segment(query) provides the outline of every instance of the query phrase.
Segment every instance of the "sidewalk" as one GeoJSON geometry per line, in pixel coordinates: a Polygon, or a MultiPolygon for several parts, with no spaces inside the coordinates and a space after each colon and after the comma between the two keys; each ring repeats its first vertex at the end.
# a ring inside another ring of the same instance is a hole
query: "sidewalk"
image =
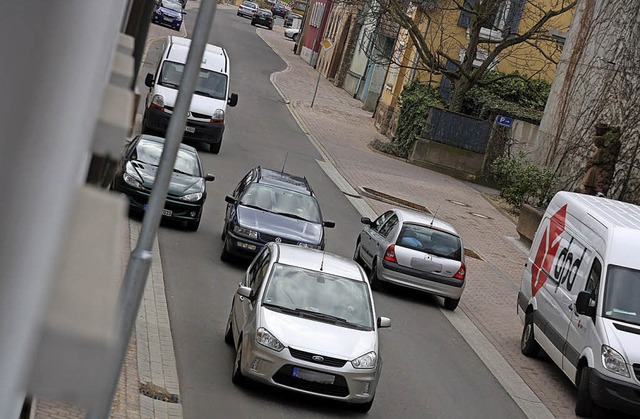
{"type": "MultiPolygon", "coordinates": [[[[467,257],[468,279],[467,286],[459,307],[488,340],[519,377],[506,377],[502,384],[509,388],[511,378],[522,379],[555,418],[575,418],[573,411],[575,392],[571,383],[553,363],[538,359],[534,361],[520,354],[520,338],[522,326],[516,312],[516,301],[527,250],[520,242],[513,221],[493,206],[483,194],[466,183],[445,175],[416,166],[371,150],[367,145],[375,139],[387,140],[374,129],[372,114],[361,109],[362,103],[321,77],[313,109],[310,105],[318,73],[298,56],[292,54],[293,42],[285,38],[281,26],[271,31],[258,29],[258,33],[288,65],[287,69],[272,76],[272,81],[301,127],[323,156],[378,215],[392,206],[365,196],[361,189],[365,187],[424,206],[456,226],[463,236],[465,247],[477,253],[480,258],[467,257]]],[[[498,376],[503,372],[491,370],[498,376]]],[[[527,400],[535,404],[536,400],[527,400]]]]}

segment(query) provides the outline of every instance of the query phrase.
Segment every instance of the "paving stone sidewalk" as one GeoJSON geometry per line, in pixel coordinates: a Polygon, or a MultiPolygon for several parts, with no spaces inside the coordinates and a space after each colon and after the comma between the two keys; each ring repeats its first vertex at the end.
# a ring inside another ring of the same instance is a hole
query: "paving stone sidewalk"
{"type": "MultiPolygon", "coordinates": [[[[293,42],[285,38],[279,26],[272,31],[258,29],[258,33],[288,65],[287,69],[272,76],[272,82],[284,97],[288,107],[303,129],[324,155],[355,190],[366,187],[425,206],[439,216],[455,225],[462,234],[466,247],[477,253],[481,259],[467,258],[468,269],[467,286],[459,307],[467,315],[556,418],[576,418],[573,411],[575,391],[569,380],[548,360],[531,360],[521,355],[519,345],[522,327],[516,313],[516,300],[527,249],[520,241],[513,221],[493,205],[477,187],[443,174],[412,165],[400,159],[389,157],[373,150],[368,146],[373,139],[388,140],[376,131],[371,113],[361,109],[362,103],[321,77],[313,108],[310,107],[318,72],[292,52],[293,42]]],[[[390,208],[389,204],[364,197],[368,204],[379,214],[390,208]]]]}

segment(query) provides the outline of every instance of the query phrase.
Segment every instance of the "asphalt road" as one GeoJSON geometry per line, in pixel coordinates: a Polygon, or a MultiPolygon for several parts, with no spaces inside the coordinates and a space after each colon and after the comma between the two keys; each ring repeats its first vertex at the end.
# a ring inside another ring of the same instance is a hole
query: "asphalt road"
{"type": "MultiPolygon", "coordinates": [[[[231,63],[231,90],[239,95],[239,106],[228,109],[223,144],[219,156],[200,151],[206,172],[215,174],[216,180],[208,185],[208,196],[200,228],[195,234],[176,226],[164,225],[159,232],[159,241],[185,418],[269,418],[292,417],[299,418],[361,416],[342,405],[257,385],[238,388],[231,383],[233,349],[224,343],[223,335],[232,297],[247,265],[224,264],[219,258],[222,242],[220,238],[225,208],[224,198],[250,168],[257,165],[281,169],[286,159],[286,171],[307,177],[319,198],[324,218],[336,221],[336,228],[328,231],[328,251],[350,257],[360,228],[360,215],[316,163],[320,156],[298,126],[269,80],[271,73],[285,69],[285,64],[261,39],[248,19],[237,17],[234,10],[218,9],[209,42],[227,48],[231,63]]],[[[384,366],[374,405],[367,416],[375,418],[523,418],[523,413],[440,311],[441,301],[433,297],[399,289],[387,290],[374,296],[378,315],[391,317],[393,326],[380,332],[384,366]]],[[[150,45],[139,79],[139,91],[146,92],[143,82],[145,73],[154,71],[160,52],[160,41],[154,41],[150,45]]],[[[187,32],[192,32],[196,9],[190,9],[186,17],[187,32]]],[[[150,37],[176,32],[152,25],[150,37]]]]}

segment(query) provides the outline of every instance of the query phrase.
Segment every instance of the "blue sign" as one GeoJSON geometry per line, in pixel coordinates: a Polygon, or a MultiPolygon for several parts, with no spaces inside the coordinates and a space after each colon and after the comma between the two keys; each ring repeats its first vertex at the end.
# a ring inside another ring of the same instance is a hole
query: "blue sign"
{"type": "Polygon", "coordinates": [[[506,127],[512,127],[513,123],[513,119],[505,116],[498,115],[496,118],[496,123],[501,126],[506,127]]]}

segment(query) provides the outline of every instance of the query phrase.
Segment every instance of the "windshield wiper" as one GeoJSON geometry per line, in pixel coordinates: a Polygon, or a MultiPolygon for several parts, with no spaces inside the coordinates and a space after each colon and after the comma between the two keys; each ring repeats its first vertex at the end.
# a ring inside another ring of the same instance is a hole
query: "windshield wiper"
{"type": "Polygon", "coordinates": [[[348,323],[346,319],[335,316],[328,314],[297,308],[294,310],[302,315],[306,315],[325,320],[336,322],[349,324],[348,323]]]}
{"type": "Polygon", "coordinates": [[[248,204],[247,204],[240,202],[239,205],[246,206],[244,207],[256,209],[264,211],[266,211],[268,210],[264,208],[256,205],[248,204]]]}
{"type": "Polygon", "coordinates": [[[274,309],[278,311],[290,314],[298,315],[297,311],[288,307],[286,307],[271,303],[263,303],[262,306],[274,309]]]}
{"type": "Polygon", "coordinates": [[[186,175],[190,176],[194,176],[191,173],[185,172],[178,169],[173,169],[173,171],[177,173],[186,175]]]}
{"type": "Polygon", "coordinates": [[[276,212],[275,214],[284,216],[304,221],[311,222],[311,221],[305,218],[298,215],[289,213],[281,212],[276,212]]]}
{"type": "Polygon", "coordinates": [[[159,84],[162,86],[168,87],[179,88],[179,84],[169,82],[165,81],[163,81],[159,84]]]}
{"type": "Polygon", "coordinates": [[[208,97],[212,98],[216,98],[217,97],[207,92],[199,91],[197,90],[193,92],[196,94],[197,94],[208,97]]]}

